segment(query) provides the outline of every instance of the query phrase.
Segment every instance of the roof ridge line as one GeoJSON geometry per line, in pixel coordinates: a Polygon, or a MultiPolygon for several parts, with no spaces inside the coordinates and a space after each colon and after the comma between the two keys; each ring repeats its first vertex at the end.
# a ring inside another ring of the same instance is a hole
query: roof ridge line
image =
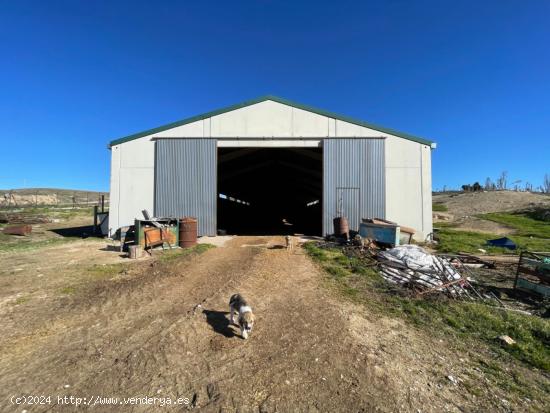
{"type": "Polygon", "coordinates": [[[110,148],[115,145],[123,143],[153,134],[201,120],[239,109],[270,100],[284,105],[314,113],[331,118],[375,130],[430,146],[435,149],[435,142],[419,137],[385,127],[373,124],[347,116],[338,114],[292,101],[272,95],[264,95],[257,98],[215,110],[207,112],[157,127],[116,139],[111,141],[108,146],[110,148]]]}

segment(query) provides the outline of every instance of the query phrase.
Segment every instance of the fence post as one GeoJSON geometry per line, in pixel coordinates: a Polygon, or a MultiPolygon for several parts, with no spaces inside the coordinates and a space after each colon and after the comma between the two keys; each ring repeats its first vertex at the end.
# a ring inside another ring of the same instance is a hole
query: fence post
{"type": "Polygon", "coordinates": [[[97,220],[98,214],[98,206],[96,205],[94,205],[94,227],[93,231],[95,235],[97,233],[97,229],[98,219],[97,220]]]}

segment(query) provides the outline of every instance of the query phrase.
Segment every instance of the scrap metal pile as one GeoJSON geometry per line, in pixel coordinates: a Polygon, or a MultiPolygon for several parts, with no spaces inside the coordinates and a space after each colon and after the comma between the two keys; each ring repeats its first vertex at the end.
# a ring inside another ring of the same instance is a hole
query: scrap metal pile
{"type": "Polygon", "coordinates": [[[416,296],[421,296],[431,294],[444,294],[454,299],[479,300],[496,300],[499,305],[503,305],[492,292],[485,292],[481,293],[472,285],[473,275],[471,268],[494,268],[494,263],[466,254],[432,254],[419,246],[412,244],[402,245],[387,249],[382,248],[374,241],[369,239],[356,237],[355,239],[342,245],[342,243],[332,242],[324,244],[328,247],[342,247],[345,255],[351,258],[360,259],[367,266],[377,268],[381,276],[387,281],[409,290],[416,296]]]}
{"type": "Polygon", "coordinates": [[[402,245],[383,251],[379,251],[376,256],[382,277],[390,282],[402,285],[409,288],[419,295],[440,292],[453,298],[484,299],[471,284],[468,279],[461,274],[459,270],[467,272],[467,268],[458,258],[454,257],[452,259],[431,254],[417,245],[402,245]]]}
{"type": "Polygon", "coordinates": [[[364,265],[377,268],[380,274],[386,281],[399,285],[408,289],[418,296],[429,294],[444,294],[454,299],[485,300],[496,300],[500,305],[504,304],[491,292],[481,294],[475,289],[470,281],[473,277],[470,268],[494,268],[494,264],[469,254],[433,254],[417,245],[411,244],[414,229],[404,227],[406,236],[404,240],[405,245],[399,245],[403,240],[401,233],[401,227],[397,223],[378,218],[362,219],[358,232],[350,231],[346,217],[336,217],[334,221],[334,235],[327,238],[326,247],[342,247],[344,254],[350,258],[358,259],[362,261],[364,265]]]}

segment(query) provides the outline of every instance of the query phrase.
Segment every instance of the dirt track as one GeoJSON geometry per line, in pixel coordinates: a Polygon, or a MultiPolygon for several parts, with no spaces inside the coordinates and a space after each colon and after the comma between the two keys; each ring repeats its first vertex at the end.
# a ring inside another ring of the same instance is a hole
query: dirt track
{"type": "MultiPolygon", "coordinates": [[[[96,282],[68,297],[50,297],[33,304],[29,301],[28,310],[1,312],[3,326],[8,326],[0,343],[0,411],[15,411],[6,401],[14,394],[94,396],[109,397],[180,397],[189,399],[189,405],[157,407],[143,405],[99,406],[85,410],[102,412],[181,411],[194,408],[202,411],[253,412],[453,411],[476,402],[450,383],[441,372],[456,375],[458,359],[449,357],[443,344],[391,319],[377,319],[365,313],[363,309],[344,302],[323,285],[323,276],[299,248],[291,254],[277,246],[283,238],[238,237],[225,247],[213,249],[197,257],[164,264],[146,260],[125,274],[96,282]],[[257,324],[249,341],[242,340],[228,324],[227,303],[229,296],[238,290],[248,298],[257,316],[257,324]]],[[[83,411],[73,406],[44,405],[25,407],[29,412],[83,411]]]]}

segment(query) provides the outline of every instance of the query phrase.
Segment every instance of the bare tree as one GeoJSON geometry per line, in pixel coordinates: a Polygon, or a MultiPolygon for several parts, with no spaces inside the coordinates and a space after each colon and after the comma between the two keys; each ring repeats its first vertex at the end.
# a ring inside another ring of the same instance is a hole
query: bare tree
{"type": "Polygon", "coordinates": [[[550,193],[550,176],[549,174],[545,174],[545,175],[542,187],[541,186],[543,194],[544,193],[550,193]]]}
{"type": "Polygon", "coordinates": [[[533,188],[532,184],[526,181],[525,183],[524,190],[527,192],[532,192],[533,188]]]}
{"type": "Polygon", "coordinates": [[[497,189],[501,190],[505,190],[507,187],[507,171],[503,171],[497,181],[496,185],[497,189]]]}
{"type": "Polygon", "coordinates": [[[492,181],[490,177],[487,177],[484,185],[484,189],[487,191],[490,191],[495,189],[495,185],[492,181]]]}

